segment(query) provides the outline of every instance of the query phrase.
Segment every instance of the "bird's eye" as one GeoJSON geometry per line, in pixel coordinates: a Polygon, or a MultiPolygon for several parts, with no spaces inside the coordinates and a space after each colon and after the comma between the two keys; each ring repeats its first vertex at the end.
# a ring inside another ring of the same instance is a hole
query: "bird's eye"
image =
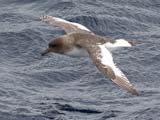
{"type": "Polygon", "coordinates": [[[55,44],[49,44],[49,47],[52,48],[57,47],[57,45],[55,44]]]}

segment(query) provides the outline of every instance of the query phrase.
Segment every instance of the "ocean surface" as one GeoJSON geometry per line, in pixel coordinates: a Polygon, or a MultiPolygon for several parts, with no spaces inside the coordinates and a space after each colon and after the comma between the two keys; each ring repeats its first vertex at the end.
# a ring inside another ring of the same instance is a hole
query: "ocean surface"
{"type": "Polygon", "coordinates": [[[58,0],[0,0],[0,120],[160,120],[160,0],[58,0]],[[47,47],[47,42],[56,37],[64,34],[63,30],[46,24],[40,21],[39,17],[43,15],[50,15],[83,24],[97,34],[112,39],[122,38],[136,42],[136,46],[129,48],[123,48],[113,52],[114,60],[122,71],[126,74],[128,78],[135,86],[140,93],[140,96],[134,96],[120,88],[98,71],[89,58],[74,58],[53,53],[43,57],[39,54],[47,47]]]}

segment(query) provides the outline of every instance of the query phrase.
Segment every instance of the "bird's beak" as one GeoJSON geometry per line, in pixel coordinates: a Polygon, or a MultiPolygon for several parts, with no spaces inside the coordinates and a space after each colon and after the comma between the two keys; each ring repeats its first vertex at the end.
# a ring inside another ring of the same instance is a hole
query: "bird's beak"
{"type": "Polygon", "coordinates": [[[41,56],[43,56],[49,53],[50,51],[50,49],[48,48],[43,52],[42,51],[41,56]]]}

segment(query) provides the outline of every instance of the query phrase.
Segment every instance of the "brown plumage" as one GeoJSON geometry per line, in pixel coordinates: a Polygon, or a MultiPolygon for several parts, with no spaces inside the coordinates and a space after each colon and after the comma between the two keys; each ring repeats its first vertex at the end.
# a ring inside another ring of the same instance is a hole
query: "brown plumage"
{"type": "Polygon", "coordinates": [[[73,55],[78,56],[78,54],[79,54],[83,56],[85,54],[82,52],[85,52],[89,55],[93,62],[99,70],[100,71],[105,75],[109,77],[112,81],[129,92],[135,95],[139,95],[137,91],[136,90],[123,73],[114,63],[113,60],[112,55],[108,49],[110,48],[121,47],[131,47],[133,43],[127,41],[123,39],[115,41],[113,41],[104,37],[97,35],[92,32],[87,28],[84,26],[77,23],[70,22],[62,19],[50,16],[43,16],[41,19],[46,22],[52,25],[60,27],[65,30],[67,34],[54,39],[49,42],[48,47],[42,54],[43,55],[48,54],[46,53],[52,52],[60,54],[75,56],[73,55]]]}

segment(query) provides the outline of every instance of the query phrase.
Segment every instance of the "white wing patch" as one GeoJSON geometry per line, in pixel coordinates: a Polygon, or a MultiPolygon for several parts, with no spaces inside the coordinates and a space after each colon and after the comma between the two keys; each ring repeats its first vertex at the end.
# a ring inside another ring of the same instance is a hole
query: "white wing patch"
{"type": "Polygon", "coordinates": [[[113,66],[114,65],[113,60],[112,54],[106,49],[105,45],[98,45],[101,51],[101,57],[98,58],[101,59],[101,63],[104,65],[113,66]]]}
{"type": "Polygon", "coordinates": [[[114,64],[112,55],[110,51],[106,49],[105,43],[104,45],[98,45],[101,51],[101,57],[98,58],[100,59],[102,64],[108,66],[110,66],[114,72],[115,75],[120,77],[124,79],[127,83],[130,83],[128,79],[127,78],[119,68],[114,64]]]}
{"type": "Polygon", "coordinates": [[[59,22],[68,24],[78,27],[79,29],[91,32],[88,28],[78,23],[72,22],[59,18],[46,15],[47,16],[43,16],[41,19],[45,22],[46,21],[48,21],[48,19],[51,19],[56,22],[59,22]]]}
{"type": "Polygon", "coordinates": [[[78,23],[70,22],[71,24],[76,26],[80,29],[85,30],[91,32],[89,29],[82,25],[78,23]]]}

